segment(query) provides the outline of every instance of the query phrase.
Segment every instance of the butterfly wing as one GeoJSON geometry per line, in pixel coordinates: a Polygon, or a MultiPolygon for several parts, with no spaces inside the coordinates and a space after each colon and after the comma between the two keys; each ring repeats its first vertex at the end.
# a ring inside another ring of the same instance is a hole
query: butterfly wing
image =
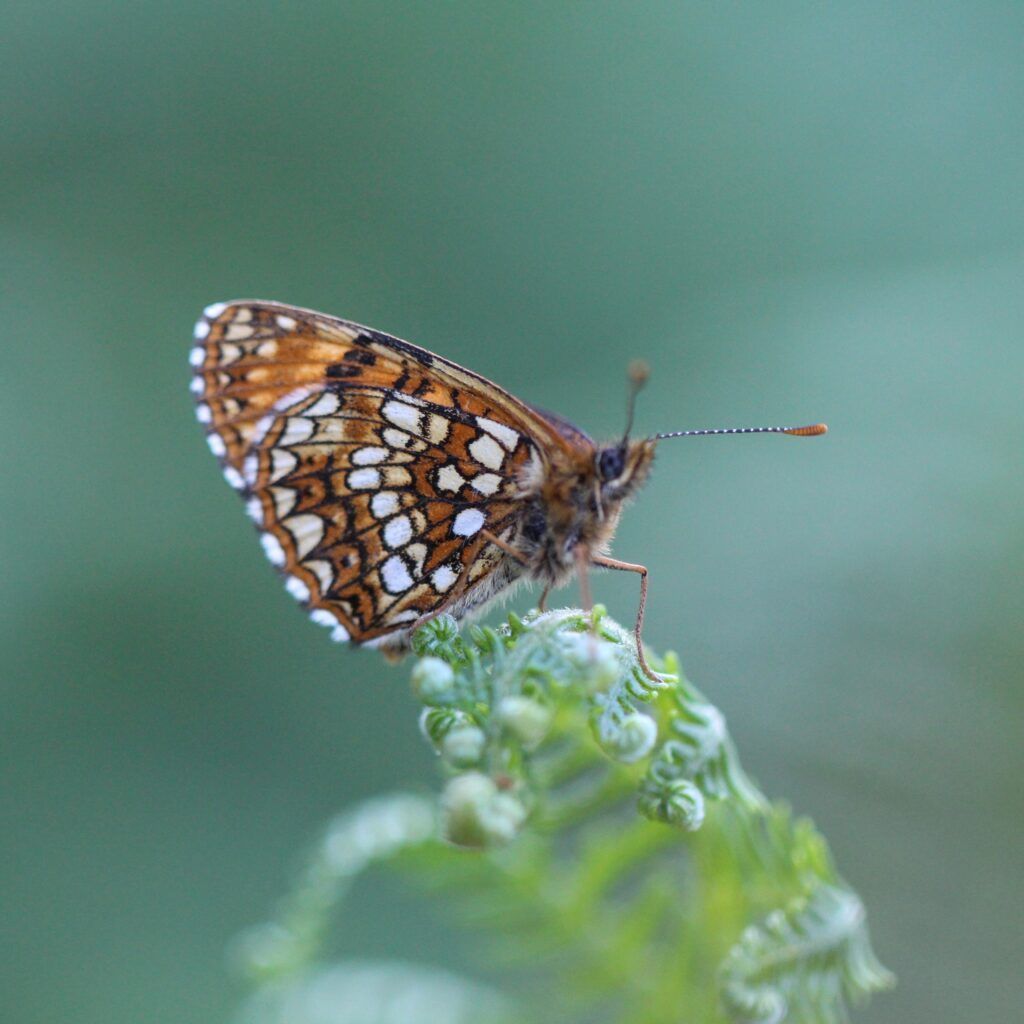
{"type": "Polygon", "coordinates": [[[415,621],[449,606],[463,611],[490,598],[517,578],[521,567],[485,536],[511,537],[522,510],[518,480],[529,464],[542,465],[551,445],[567,444],[550,423],[487,380],[399,339],[347,321],[276,303],[243,301],[209,307],[197,325],[191,358],[198,416],[230,484],[243,493],[269,559],[286,575],[288,591],[310,608],[313,620],[333,628],[335,638],[363,643],[399,643],[415,621]]]}

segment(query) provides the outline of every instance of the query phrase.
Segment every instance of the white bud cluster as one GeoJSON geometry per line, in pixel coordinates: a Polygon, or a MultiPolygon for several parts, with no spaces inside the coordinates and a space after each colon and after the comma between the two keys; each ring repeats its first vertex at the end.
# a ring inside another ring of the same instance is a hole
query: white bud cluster
{"type": "Polygon", "coordinates": [[[548,732],[552,719],[552,711],[534,698],[519,694],[506,696],[500,700],[497,709],[497,717],[502,726],[527,749],[532,749],[537,746],[548,732]]]}
{"type": "Polygon", "coordinates": [[[479,763],[485,751],[487,739],[485,733],[477,726],[467,722],[456,725],[445,734],[440,745],[440,753],[448,764],[456,768],[464,768],[473,766],[479,763]]]}
{"type": "Polygon", "coordinates": [[[415,693],[425,704],[434,705],[445,702],[452,697],[455,677],[452,668],[442,659],[432,656],[425,656],[418,661],[412,672],[412,685],[415,693]]]}
{"type": "Polygon", "coordinates": [[[516,836],[526,821],[526,808],[513,794],[501,791],[493,780],[480,772],[466,772],[449,780],[442,795],[441,804],[444,835],[452,844],[473,848],[485,848],[506,843],[516,836]]]}

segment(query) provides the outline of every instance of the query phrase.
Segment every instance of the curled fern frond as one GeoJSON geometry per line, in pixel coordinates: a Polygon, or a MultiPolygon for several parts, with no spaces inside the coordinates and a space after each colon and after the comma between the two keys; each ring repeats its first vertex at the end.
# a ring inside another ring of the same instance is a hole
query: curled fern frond
{"type": "Polygon", "coordinates": [[[755,1024],[778,1024],[783,1021],[814,1023],[826,1019],[846,1000],[856,1001],[865,993],[892,985],[892,975],[876,960],[866,931],[864,907],[858,897],[848,889],[822,883],[815,885],[808,896],[795,900],[784,910],[777,910],[745,930],[721,966],[721,984],[724,1006],[734,1021],[755,1024]]]}
{"type": "Polygon", "coordinates": [[[372,862],[390,862],[432,890],[443,889],[458,919],[487,933],[491,963],[506,963],[534,976],[516,1010],[516,1019],[540,1022],[601,1021],[619,1024],[772,1024],[785,1021],[841,1024],[848,1005],[892,982],[872,953],[861,902],[836,872],[824,839],[807,819],[793,819],[784,805],[769,802],[744,772],[723,716],[681,673],[675,656],[648,659],[661,674],[652,682],[640,669],[632,635],[598,608],[591,613],[568,609],[516,618],[497,629],[471,627],[464,633],[445,615],[416,632],[413,691],[422,706],[420,728],[438,756],[445,780],[438,799],[397,796],[359,808],[332,825],[276,919],[239,943],[251,977],[277,984],[315,969],[325,954],[328,922],[355,875],[372,862]]]}

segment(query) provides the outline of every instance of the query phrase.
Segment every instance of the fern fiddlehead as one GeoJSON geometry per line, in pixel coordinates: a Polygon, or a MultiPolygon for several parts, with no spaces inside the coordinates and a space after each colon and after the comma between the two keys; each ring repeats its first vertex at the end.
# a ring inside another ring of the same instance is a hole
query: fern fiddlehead
{"type": "MultiPolygon", "coordinates": [[[[842,1022],[850,1004],[892,983],[872,952],[861,901],[836,873],[824,840],[807,819],[793,819],[785,807],[768,801],[744,772],[722,715],[680,672],[674,655],[652,663],[663,673],[656,684],[640,671],[631,635],[597,608],[592,615],[568,609],[516,618],[498,630],[471,627],[464,635],[447,616],[429,623],[416,634],[413,690],[422,704],[421,730],[438,753],[447,779],[438,801],[402,794],[369,802],[335,821],[274,920],[240,939],[237,954],[258,987],[261,1021],[278,1024],[274,1008],[290,997],[289,1024],[298,1024],[293,996],[321,976],[330,919],[349,885],[368,864],[385,860],[433,888],[442,888],[460,908],[460,920],[487,933],[491,958],[531,973],[531,998],[520,998],[513,1019],[535,1021],[606,1021],[617,1024],[842,1022]]],[[[513,1003],[483,996],[475,1021],[504,1019],[513,1003]]]]}

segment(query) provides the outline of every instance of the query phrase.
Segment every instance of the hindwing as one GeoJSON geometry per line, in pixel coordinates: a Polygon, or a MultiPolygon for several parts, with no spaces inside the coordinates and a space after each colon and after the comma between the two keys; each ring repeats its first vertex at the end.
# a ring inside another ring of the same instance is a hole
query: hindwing
{"type": "Polygon", "coordinates": [[[486,600],[514,580],[520,568],[487,535],[508,541],[523,513],[519,481],[544,463],[552,447],[568,444],[554,425],[486,379],[401,340],[353,323],[277,303],[242,301],[208,307],[196,327],[191,359],[198,418],[231,486],[242,493],[268,558],[284,574],[288,591],[309,608],[313,620],[332,628],[335,639],[375,644],[401,642],[414,622],[457,603],[463,609],[486,600]]]}

